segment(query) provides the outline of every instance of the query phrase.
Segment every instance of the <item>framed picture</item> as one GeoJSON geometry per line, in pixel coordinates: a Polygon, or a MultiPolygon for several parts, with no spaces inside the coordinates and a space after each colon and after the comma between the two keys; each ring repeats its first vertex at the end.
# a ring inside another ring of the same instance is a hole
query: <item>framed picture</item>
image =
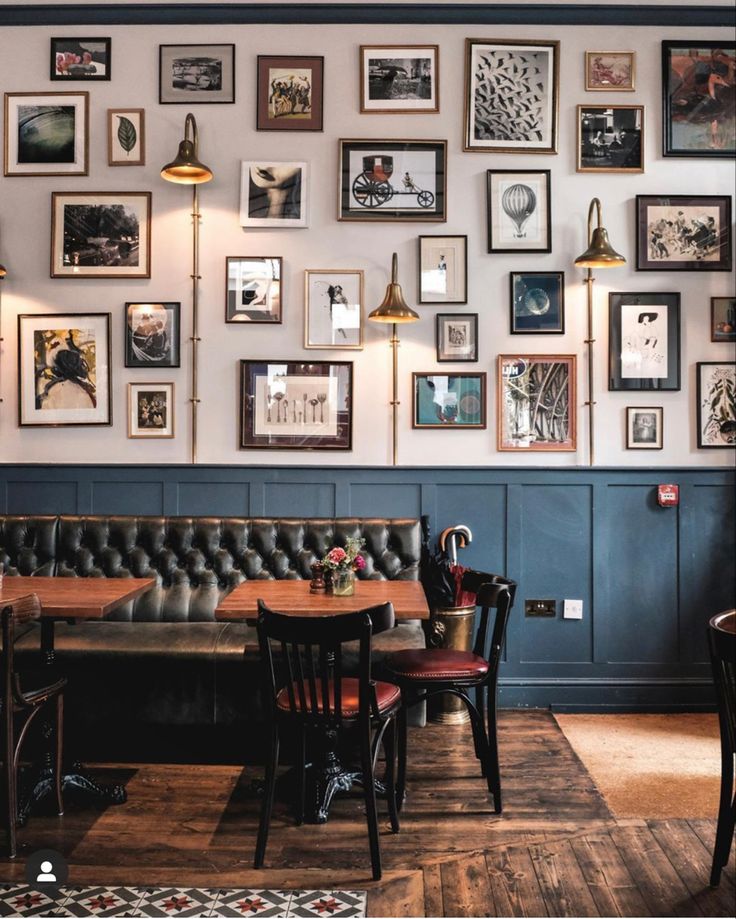
{"type": "Polygon", "coordinates": [[[150,278],[151,224],[151,192],[97,192],[81,194],[54,192],[52,199],[51,278],[150,278]]]}
{"type": "Polygon", "coordinates": [[[338,219],[369,221],[446,221],[447,141],[393,141],[339,140],[339,160],[338,219]]]}
{"type": "Polygon", "coordinates": [[[414,407],[412,428],[417,429],[427,428],[436,429],[447,428],[458,429],[465,428],[486,429],[486,373],[459,373],[455,374],[413,373],[413,401],[414,407]]]}
{"type": "Polygon", "coordinates": [[[145,165],[145,109],[107,109],[108,125],[108,166],[132,166],[145,165]]]}
{"type": "Polygon", "coordinates": [[[363,270],[341,269],[337,270],[305,270],[305,302],[304,347],[308,349],[363,349],[363,322],[364,274],[363,270]]]}
{"type": "Polygon", "coordinates": [[[125,366],[131,368],[179,367],[181,362],[180,351],[181,328],[180,321],[180,302],[126,302],[125,307],[125,366]]]}
{"type": "Polygon", "coordinates": [[[74,37],[51,37],[50,42],[50,80],[55,81],[111,81],[111,39],[107,37],[78,38],[74,37]]]}
{"type": "Polygon", "coordinates": [[[439,112],[439,45],[360,45],[360,79],[361,89],[360,112],[389,114],[394,113],[428,113],[439,112]]]}
{"type": "Polygon", "coordinates": [[[637,195],[637,270],[730,271],[732,266],[731,223],[731,198],[727,196],[669,196],[637,195]]]}
{"type": "Polygon", "coordinates": [[[235,44],[167,44],[159,46],[159,104],[235,103],[235,44]]]}
{"type": "Polygon", "coordinates": [[[257,130],[268,131],[323,131],[323,84],[324,58],[315,56],[271,56],[259,55],[257,61],[257,130]]]}
{"type": "Polygon", "coordinates": [[[610,292],[609,297],[609,391],[630,390],[680,390],[680,293],[627,293],[610,292]]]}
{"type": "Polygon", "coordinates": [[[626,449],[646,449],[659,450],[663,448],[663,407],[640,407],[626,407],[626,449]]]}
{"type": "Polygon", "coordinates": [[[4,176],[75,175],[88,175],[89,92],[51,93],[24,93],[5,93],[4,122],[4,176]]]}
{"type": "Polygon", "coordinates": [[[352,450],[352,362],[308,362],[242,360],[240,382],[240,449],[274,448],[287,449],[352,450]]]}
{"type": "Polygon", "coordinates": [[[635,52],[595,51],[585,51],[585,91],[635,91],[635,52]]]}
{"type": "Polygon", "coordinates": [[[465,118],[464,150],[469,151],[508,153],[556,153],[559,94],[559,41],[549,41],[498,39],[466,39],[465,118]]]}
{"type": "Polygon", "coordinates": [[[478,313],[472,313],[439,313],[436,317],[436,349],[438,362],[478,362],[478,313]]]}
{"type": "Polygon", "coordinates": [[[736,342],[736,297],[711,297],[711,342],[736,342]]]}
{"type": "Polygon", "coordinates": [[[575,355],[516,354],[512,355],[499,355],[497,388],[498,414],[497,449],[502,452],[511,451],[539,452],[546,451],[576,451],[576,424],[577,402],[576,387],[577,371],[575,355]]]}
{"type": "Polygon", "coordinates": [[[242,256],[244,257],[226,257],[226,298],[225,321],[229,323],[282,323],[282,290],[283,266],[281,257],[242,256]]]}
{"type": "Polygon", "coordinates": [[[110,332],[111,317],[109,313],[56,313],[18,315],[19,426],[111,425],[112,421],[110,332]]]}
{"type": "Polygon", "coordinates": [[[736,444],[736,362],[696,362],[697,391],[697,447],[702,448],[733,448],[736,444]]]}
{"type": "Polygon", "coordinates": [[[241,167],[240,225],[244,227],[306,227],[308,218],[308,166],[307,162],[243,161],[241,167]]]}
{"type": "Polygon", "coordinates": [[[551,182],[549,170],[487,170],[488,253],[551,252],[551,217],[550,200],[551,182]]]}
{"type": "Polygon", "coordinates": [[[419,245],[419,270],[418,299],[419,303],[467,303],[467,236],[463,235],[448,236],[436,235],[423,235],[418,237],[419,245]]]}
{"type": "Polygon", "coordinates": [[[174,382],[155,382],[151,383],[128,383],[128,438],[174,438],[174,382]]]}
{"type": "Polygon", "coordinates": [[[734,76],[736,65],[736,42],[725,40],[679,40],[662,42],[663,130],[663,152],[665,156],[710,157],[733,157],[736,153],[736,83],[734,76]]]}
{"type": "Polygon", "coordinates": [[[638,105],[598,106],[580,104],[577,108],[577,172],[639,173],[644,171],[644,107],[638,105]]]}
{"type": "Polygon", "coordinates": [[[510,302],[510,334],[562,334],[565,330],[564,293],[564,272],[510,272],[511,297],[510,302]]]}

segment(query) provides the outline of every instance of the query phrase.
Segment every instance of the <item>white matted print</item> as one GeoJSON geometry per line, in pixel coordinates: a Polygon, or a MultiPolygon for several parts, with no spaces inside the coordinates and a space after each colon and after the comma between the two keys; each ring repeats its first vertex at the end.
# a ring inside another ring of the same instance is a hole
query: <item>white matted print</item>
{"type": "Polygon", "coordinates": [[[649,378],[662,379],[669,377],[670,370],[668,363],[668,330],[667,305],[645,305],[622,303],[621,308],[621,379],[649,378]]]}
{"type": "Polygon", "coordinates": [[[348,208],[350,213],[362,214],[365,210],[394,212],[399,208],[403,211],[420,213],[427,209],[424,202],[431,197],[430,207],[437,198],[438,190],[435,151],[428,149],[393,150],[390,158],[392,172],[388,173],[385,151],[378,147],[373,150],[353,149],[346,151],[348,162],[348,180],[351,191],[348,208]],[[368,174],[364,166],[369,158],[371,163],[370,181],[377,187],[375,196],[363,180],[368,174]],[[390,185],[391,193],[383,196],[383,183],[390,185]]]}
{"type": "Polygon", "coordinates": [[[4,174],[8,176],[51,175],[87,175],[89,104],[89,92],[63,93],[5,93],[5,119],[4,174]]]}
{"type": "Polygon", "coordinates": [[[363,349],[363,296],[364,274],[361,270],[342,269],[334,271],[310,270],[305,271],[305,348],[338,349],[363,349]]]}
{"type": "Polygon", "coordinates": [[[626,442],[627,449],[663,449],[663,407],[627,407],[626,412],[627,437],[626,442]]]}
{"type": "Polygon", "coordinates": [[[736,448],[736,362],[697,362],[696,367],[697,397],[697,444],[699,448],[736,448]]]}
{"type": "Polygon", "coordinates": [[[308,166],[307,162],[242,161],[241,168],[240,224],[244,227],[307,227],[308,179],[308,166]]]}
{"type": "Polygon", "coordinates": [[[128,438],[174,438],[174,383],[155,383],[128,383],[128,438]]]}
{"type": "Polygon", "coordinates": [[[420,303],[467,303],[467,236],[419,236],[419,295],[418,299],[420,303]]]}
{"type": "Polygon", "coordinates": [[[278,257],[244,257],[226,257],[226,322],[233,323],[249,322],[254,323],[280,323],[282,319],[282,259],[278,257]]]}
{"type": "Polygon", "coordinates": [[[439,112],[439,49],[438,45],[420,46],[385,45],[381,46],[361,46],[361,113],[392,113],[439,112]]]}
{"type": "Polygon", "coordinates": [[[335,375],[328,376],[276,374],[272,376],[259,376],[255,379],[253,436],[284,435],[327,437],[336,437],[338,433],[338,379],[335,375]]]}
{"type": "Polygon", "coordinates": [[[549,170],[533,171],[487,170],[488,252],[505,252],[528,251],[551,252],[550,174],[549,170]]]}

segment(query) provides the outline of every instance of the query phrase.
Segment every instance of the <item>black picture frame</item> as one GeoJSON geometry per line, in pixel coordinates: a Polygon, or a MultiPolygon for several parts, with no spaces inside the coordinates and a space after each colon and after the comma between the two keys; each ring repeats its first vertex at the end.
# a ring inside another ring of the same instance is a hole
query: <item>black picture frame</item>
{"type": "Polygon", "coordinates": [[[610,292],[609,300],[609,391],[679,391],[681,387],[680,332],[680,294],[676,292],[610,292]],[[652,370],[660,374],[666,369],[666,375],[653,375],[652,370]],[[663,347],[663,338],[666,342],[666,351],[663,347]]]}
{"type": "Polygon", "coordinates": [[[565,294],[564,271],[524,271],[522,272],[510,272],[510,334],[565,334],[565,294]],[[534,312],[535,308],[544,308],[544,312],[534,312]]]}
{"type": "Polygon", "coordinates": [[[283,320],[283,260],[281,256],[227,256],[225,274],[225,322],[229,324],[281,324],[283,320]]]}
{"type": "Polygon", "coordinates": [[[626,406],[626,450],[663,450],[663,418],[664,410],[662,406],[626,406]]]}
{"type": "Polygon", "coordinates": [[[731,343],[736,342],[736,296],[712,296],[710,300],[710,341],[715,342],[731,343]]]}
{"type": "Polygon", "coordinates": [[[736,92],[733,82],[724,84],[715,81],[711,92],[697,92],[694,68],[705,69],[706,81],[710,73],[726,72],[736,64],[736,42],[724,40],[686,40],[662,40],[662,55],[663,155],[667,157],[728,158],[736,155],[736,119],[733,96],[736,92]],[[672,60],[678,51],[687,52],[684,56],[692,64],[693,74],[672,67],[672,60]],[[721,134],[722,146],[713,146],[714,124],[716,135],[721,134]],[[709,61],[703,50],[712,52],[709,61]],[[690,140],[689,146],[684,142],[690,140]]]}
{"type": "Polygon", "coordinates": [[[577,105],[577,173],[644,173],[645,128],[644,105],[604,104],[587,104],[577,105]]]}
{"type": "Polygon", "coordinates": [[[129,368],[152,369],[159,367],[176,368],[181,367],[181,303],[172,301],[131,301],[125,303],[124,326],[124,367],[129,368]]]}
{"type": "Polygon", "coordinates": [[[348,361],[275,360],[241,360],[239,391],[239,449],[352,450],[353,363],[348,361]],[[327,408],[327,422],[325,422],[325,404],[327,408]],[[292,392],[296,395],[290,400],[289,396],[292,392]],[[319,431],[326,424],[325,431],[319,431]]]}
{"type": "Polygon", "coordinates": [[[232,43],[213,43],[180,43],[159,45],[159,104],[233,104],[235,100],[236,45],[232,43]],[[180,54],[190,54],[192,65],[187,72],[181,73],[178,81],[174,80],[174,56],[178,49],[180,54]],[[207,67],[213,67],[211,62],[208,66],[204,57],[207,53],[221,56],[219,67],[216,77],[222,84],[217,88],[212,88],[213,78],[208,77],[207,67]],[[187,81],[191,82],[191,87],[187,88],[187,81]],[[204,63],[198,64],[199,57],[204,63]]]}
{"type": "Polygon", "coordinates": [[[708,361],[696,363],[696,380],[697,448],[702,449],[733,449],[736,445],[736,361],[708,361]]]}
{"type": "Polygon", "coordinates": [[[513,169],[488,169],[487,174],[487,208],[488,252],[506,254],[537,252],[550,253],[552,249],[551,192],[551,171],[542,169],[527,170],[513,169]],[[535,240],[525,241],[529,232],[528,221],[537,212],[535,240]]]}
{"type": "Polygon", "coordinates": [[[437,313],[436,318],[436,359],[438,363],[474,363],[478,361],[478,313],[437,313]],[[451,341],[452,336],[451,323],[459,327],[465,339],[462,343],[451,341]]]}
{"type": "Polygon", "coordinates": [[[50,37],[50,80],[65,82],[98,82],[111,80],[111,38],[96,36],[88,37],[66,36],[64,37],[50,37]],[[57,54],[74,55],[81,60],[68,64],[62,71],[57,66],[57,54]],[[103,56],[105,69],[103,74],[95,71],[102,65],[103,61],[94,59],[103,56]],[[95,46],[102,44],[105,50],[101,53],[95,46]],[[85,62],[85,53],[91,55],[90,60],[85,62]],[[89,46],[96,50],[90,51],[89,46]]]}
{"type": "Polygon", "coordinates": [[[726,195],[674,196],[636,195],[636,210],[637,270],[680,271],[730,271],[732,267],[731,197],[726,195]],[[710,258],[710,253],[717,253],[717,259],[710,258]],[[683,257],[672,258],[673,251],[683,257]],[[713,230],[708,229],[713,220],[713,230]],[[682,226],[678,232],[678,221],[682,226]]]}

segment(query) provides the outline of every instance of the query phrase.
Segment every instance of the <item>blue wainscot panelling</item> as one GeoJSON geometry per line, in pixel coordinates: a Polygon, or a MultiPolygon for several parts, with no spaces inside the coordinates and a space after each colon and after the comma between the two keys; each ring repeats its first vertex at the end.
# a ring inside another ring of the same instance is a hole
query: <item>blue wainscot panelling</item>
{"type": "Polygon", "coordinates": [[[510,623],[499,689],[501,705],[581,710],[704,708],[714,704],[704,635],[709,616],[736,605],[734,574],[734,471],[727,468],[596,469],[284,467],[188,466],[159,467],[0,465],[2,508],[6,513],[105,513],[258,516],[427,516],[434,539],[447,526],[464,522],[473,532],[473,543],[459,553],[461,564],[510,575],[520,584],[510,623]],[[558,611],[553,618],[526,618],[525,599],[554,599],[558,611]],[[680,484],[680,507],[662,509],[655,500],[658,483],[680,484]],[[564,598],[584,600],[582,621],[562,619],[564,598]]]}

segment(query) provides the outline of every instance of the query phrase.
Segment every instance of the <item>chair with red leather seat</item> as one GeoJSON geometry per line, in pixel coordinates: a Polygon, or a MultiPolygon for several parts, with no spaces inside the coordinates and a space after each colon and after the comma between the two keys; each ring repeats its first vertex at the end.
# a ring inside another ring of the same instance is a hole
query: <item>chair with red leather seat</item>
{"type": "Polygon", "coordinates": [[[515,597],[516,583],[501,576],[470,570],[463,575],[461,587],[464,592],[475,593],[480,614],[473,650],[467,651],[439,648],[398,651],[388,658],[385,665],[392,679],[401,687],[402,705],[399,720],[397,800],[400,810],[405,796],[407,749],[407,709],[417,703],[443,693],[451,693],[463,700],[470,715],[476,757],[481,761],[481,771],[494,798],[494,811],[501,814],[502,805],[496,719],[497,677],[509,614],[515,597]],[[489,613],[492,608],[495,612],[494,623],[489,635],[489,613]],[[470,698],[470,690],[475,690],[475,703],[470,698]]]}
{"type": "Polygon", "coordinates": [[[18,821],[18,805],[17,794],[19,759],[22,746],[32,722],[46,704],[55,701],[55,756],[52,770],[58,813],[63,814],[63,802],[61,780],[61,769],[63,730],[63,689],[67,681],[62,678],[50,685],[28,688],[22,675],[15,669],[14,650],[17,628],[40,618],[41,612],[40,602],[34,593],[2,603],[2,693],[0,699],[3,727],[3,748],[1,752],[3,764],[3,785],[5,796],[4,820],[10,859],[16,856],[16,829],[18,821]]]}
{"type": "Polygon", "coordinates": [[[349,790],[354,779],[363,784],[370,846],[373,879],[382,877],[374,772],[379,746],[383,740],[386,762],[386,791],[392,831],[398,832],[399,826],[395,781],[396,736],[395,717],[401,705],[401,693],[397,685],[371,680],[371,639],[374,634],[394,626],[395,617],[392,603],[386,603],[354,613],[316,617],[293,616],[271,611],[259,600],[258,635],[264,682],[264,706],[271,730],[271,741],[254,864],[255,869],[263,866],[274,798],[282,728],[290,730],[297,741],[296,765],[298,784],[297,823],[304,821],[308,740],[318,746],[317,757],[316,797],[322,801],[320,822],[324,822],[329,804],[336,790],[349,790]],[[336,753],[338,736],[344,728],[355,728],[359,736],[361,772],[342,766],[336,753]],[[357,677],[343,676],[343,644],[357,641],[359,645],[357,677]]]}

